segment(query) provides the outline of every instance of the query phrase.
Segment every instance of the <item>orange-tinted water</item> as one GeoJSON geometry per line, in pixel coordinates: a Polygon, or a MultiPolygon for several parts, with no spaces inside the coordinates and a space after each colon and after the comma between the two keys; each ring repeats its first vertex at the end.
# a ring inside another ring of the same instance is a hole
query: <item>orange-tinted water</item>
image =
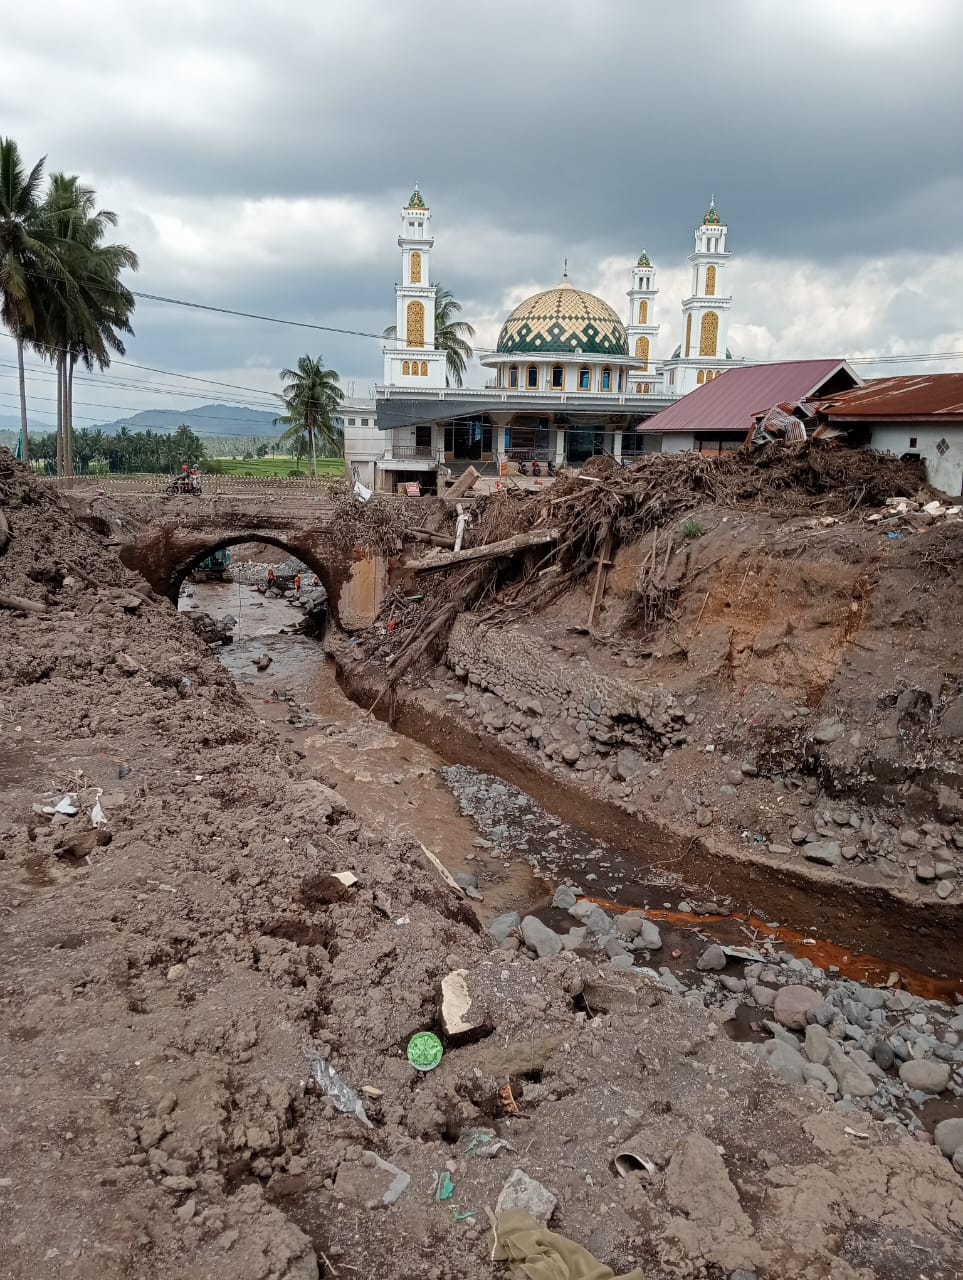
{"type": "MultiPolygon", "coordinates": [[[[768,938],[778,942],[793,955],[811,960],[813,964],[824,969],[835,966],[843,976],[868,984],[881,985],[886,983],[892,968],[879,958],[867,953],[858,953],[827,940],[816,938],[782,925],[771,925],[754,915],[746,915],[735,912],[729,915],[700,915],[672,910],[647,908],[644,915],[656,921],[681,927],[724,926],[728,921],[743,924],[760,938],[768,938]]],[[[963,978],[937,978],[904,967],[899,970],[899,986],[925,999],[940,1000],[952,1005],[956,994],[963,995],[963,978]]],[[[599,898],[590,898],[606,910],[622,912],[637,909],[599,898]]]]}

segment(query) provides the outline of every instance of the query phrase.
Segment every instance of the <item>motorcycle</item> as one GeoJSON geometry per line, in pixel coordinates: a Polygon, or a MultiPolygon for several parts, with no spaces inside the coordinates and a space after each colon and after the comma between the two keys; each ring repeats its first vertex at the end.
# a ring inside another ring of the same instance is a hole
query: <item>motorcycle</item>
{"type": "Polygon", "coordinates": [[[537,459],[533,459],[531,466],[532,468],[532,475],[536,477],[541,476],[541,468],[540,464],[537,459]]]}
{"type": "Polygon", "coordinates": [[[547,471],[549,476],[553,477],[557,476],[557,468],[553,461],[549,460],[547,463],[547,471]]]}
{"type": "Polygon", "coordinates": [[[530,473],[528,465],[524,462],[519,462],[517,465],[518,474],[528,477],[530,473]]]}

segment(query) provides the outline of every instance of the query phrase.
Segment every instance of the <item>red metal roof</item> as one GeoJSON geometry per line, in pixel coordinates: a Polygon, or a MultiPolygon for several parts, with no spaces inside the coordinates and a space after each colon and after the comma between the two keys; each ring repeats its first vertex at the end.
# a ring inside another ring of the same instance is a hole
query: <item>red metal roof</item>
{"type": "Polygon", "coordinates": [[[734,367],[705,385],[697,388],[639,426],[638,431],[664,433],[668,432],[747,431],[752,424],[754,415],[782,402],[795,403],[802,399],[812,398],[837,370],[846,367],[843,359],[820,359],[734,367]]]}
{"type": "Polygon", "coordinates": [[[869,380],[861,386],[823,400],[816,406],[819,413],[830,419],[885,420],[938,416],[943,419],[963,416],[963,373],[934,373],[925,375],[899,376],[869,380]]]}

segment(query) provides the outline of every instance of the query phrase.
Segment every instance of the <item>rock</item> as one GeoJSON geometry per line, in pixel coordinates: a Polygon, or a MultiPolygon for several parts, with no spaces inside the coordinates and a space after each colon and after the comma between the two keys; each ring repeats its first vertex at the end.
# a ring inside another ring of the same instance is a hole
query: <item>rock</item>
{"type": "Polygon", "coordinates": [[[563,748],[561,754],[563,760],[567,763],[573,765],[580,759],[582,753],[580,746],[576,743],[568,743],[563,748]]]}
{"type": "Polygon", "coordinates": [[[585,927],[571,928],[568,933],[562,937],[563,950],[573,951],[580,947],[584,946],[588,932],[585,927]]]}
{"type": "Polygon", "coordinates": [[[778,992],[776,988],[769,987],[763,984],[758,983],[753,987],[752,994],[757,1005],[762,1008],[771,1008],[778,992]]]}
{"type": "Polygon", "coordinates": [[[944,1091],[949,1081],[951,1069],[944,1063],[921,1059],[911,1059],[901,1065],[899,1070],[900,1080],[910,1088],[934,1094],[944,1091]]]}
{"type": "Polygon", "coordinates": [[[901,844],[905,847],[916,848],[920,843],[920,834],[915,828],[908,826],[903,826],[899,832],[899,839],[901,844]]]}
{"type": "Polygon", "coordinates": [[[823,1089],[828,1093],[834,1094],[838,1092],[838,1083],[830,1070],[825,1065],[811,1062],[805,1066],[803,1074],[804,1081],[809,1084],[815,1084],[823,1089]]]}
{"type": "Polygon", "coordinates": [[[940,880],[936,888],[936,893],[939,898],[944,900],[950,896],[953,891],[953,884],[948,880],[940,880]]]}
{"type": "Polygon", "coordinates": [[[876,1085],[863,1071],[849,1060],[838,1044],[832,1043],[830,1047],[830,1057],[827,1065],[839,1084],[840,1093],[852,1097],[871,1097],[876,1091],[876,1085]]]}
{"type": "Polygon", "coordinates": [[[620,914],[615,923],[618,931],[624,938],[633,939],[641,933],[645,920],[644,915],[636,910],[620,914]]]}
{"type": "Polygon", "coordinates": [[[721,947],[717,944],[710,944],[699,957],[696,963],[697,969],[702,972],[722,971],[726,966],[726,957],[721,947]]]}
{"type": "Polygon", "coordinates": [[[565,885],[561,885],[555,892],[552,902],[553,907],[562,909],[568,911],[577,904],[578,897],[572,887],[565,885]]]}
{"type": "Polygon", "coordinates": [[[835,865],[839,863],[842,855],[840,843],[829,839],[813,841],[804,846],[803,852],[806,859],[811,861],[829,865],[835,865]]]}
{"type": "Polygon", "coordinates": [[[508,912],[495,917],[491,922],[488,928],[488,932],[497,942],[501,943],[518,929],[520,925],[520,915],[516,912],[508,912]]]}
{"type": "Polygon", "coordinates": [[[805,844],[809,833],[806,828],[798,825],[790,832],[790,838],[793,844],[798,845],[805,844]]]}
{"type": "Polygon", "coordinates": [[[790,984],[779,989],[776,996],[773,1007],[774,1016],[779,1023],[790,1029],[804,1030],[807,1025],[807,1012],[823,1002],[821,995],[811,988],[802,985],[790,984]]]}
{"type": "Polygon", "coordinates": [[[649,1007],[654,1003],[655,995],[640,974],[621,974],[607,978],[592,978],[584,982],[581,992],[587,1007],[594,1015],[600,1012],[614,1012],[633,1013],[649,1007]]]}
{"type": "Polygon", "coordinates": [[[612,934],[605,939],[603,946],[603,951],[608,958],[613,959],[620,957],[627,956],[629,953],[624,943],[616,936],[612,934]]]}
{"type": "Polygon", "coordinates": [[[629,952],[625,952],[612,956],[609,963],[611,968],[622,969],[626,969],[634,967],[634,961],[632,956],[629,952]]]}
{"type": "Polygon", "coordinates": [[[728,783],[734,787],[738,787],[742,785],[745,779],[741,770],[736,768],[731,768],[726,771],[725,777],[728,783]]]}
{"type": "MultiPolygon", "coordinates": [[[[739,1195],[729,1176],[724,1160],[716,1144],[701,1134],[689,1133],[670,1161],[665,1180],[665,1194],[672,1207],[682,1211],[693,1224],[703,1223],[710,1229],[703,1234],[714,1235],[712,1228],[721,1226],[727,1238],[752,1236],[754,1229],[753,1224],[742,1208],[739,1195]]],[[[702,1234],[697,1225],[695,1238],[702,1234]]]]}
{"type": "Polygon", "coordinates": [[[792,847],[776,843],[771,843],[767,846],[769,854],[776,856],[784,856],[789,855],[792,851],[792,847]]]}
{"type": "Polygon", "coordinates": [[[806,1027],[806,1031],[803,1051],[809,1062],[818,1065],[825,1065],[829,1060],[831,1042],[827,1033],[823,1027],[817,1024],[811,1024],[806,1027]]]}
{"type": "Polygon", "coordinates": [[[747,985],[745,980],[732,976],[723,975],[720,979],[720,983],[724,989],[733,994],[740,994],[746,991],[747,985]]]}
{"type": "Polygon", "coordinates": [[[647,919],[643,921],[642,928],[638,936],[637,940],[645,950],[659,950],[663,945],[660,931],[656,925],[651,921],[647,919]]]}
{"type": "Polygon", "coordinates": [[[697,809],[695,817],[696,823],[699,827],[706,827],[712,824],[713,818],[712,811],[704,806],[697,809]]]}
{"type": "Polygon", "coordinates": [[[561,938],[536,917],[527,915],[521,922],[522,936],[526,945],[537,954],[539,958],[552,958],[563,950],[561,938]]]}
{"type": "Polygon", "coordinates": [[[930,882],[936,878],[936,869],[933,860],[927,857],[919,858],[916,869],[916,875],[917,879],[923,882],[930,882]]]}
{"type": "Polygon", "coordinates": [[[556,1207],[557,1200],[545,1187],[531,1178],[521,1168],[516,1168],[502,1188],[495,1205],[496,1217],[512,1209],[522,1209],[538,1222],[547,1223],[556,1207]]]}
{"type": "Polygon", "coordinates": [[[121,671],[127,674],[135,674],[141,669],[140,664],[128,654],[124,652],[119,652],[114,655],[114,661],[121,671]]]}
{"type": "Polygon", "coordinates": [[[934,1140],[944,1156],[951,1160],[958,1151],[963,1150],[963,1118],[954,1117],[944,1120],[937,1124],[934,1130],[934,1140]]]}
{"type": "Polygon", "coordinates": [[[479,1001],[473,1001],[468,988],[468,971],[463,968],[450,972],[442,979],[440,993],[440,1009],[442,1025],[446,1035],[455,1038],[477,1032],[486,1026],[487,1011],[479,1001]]]}
{"type": "Polygon", "coordinates": [[[845,727],[840,721],[825,720],[819,723],[813,733],[814,740],[823,744],[830,744],[838,740],[845,732],[845,727]]]}
{"type": "Polygon", "coordinates": [[[574,907],[569,909],[568,914],[580,922],[586,925],[591,932],[600,937],[605,937],[614,930],[613,922],[604,910],[595,903],[583,900],[576,903],[574,907]]]}
{"type": "Polygon", "coordinates": [[[645,768],[646,763],[638,753],[628,748],[620,749],[615,758],[615,776],[624,781],[631,782],[639,778],[645,768]]]}
{"type": "Polygon", "coordinates": [[[878,1067],[885,1071],[891,1069],[895,1063],[895,1055],[890,1045],[885,1041],[877,1041],[874,1046],[872,1052],[872,1056],[878,1067]]]}

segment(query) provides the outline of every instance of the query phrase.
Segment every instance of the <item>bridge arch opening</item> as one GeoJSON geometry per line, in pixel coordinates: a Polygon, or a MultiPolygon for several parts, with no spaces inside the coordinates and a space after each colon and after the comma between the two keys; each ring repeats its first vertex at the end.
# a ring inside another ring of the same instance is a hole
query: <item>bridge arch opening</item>
{"type": "Polygon", "coordinates": [[[205,560],[216,552],[240,545],[254,545],[263,544],[277,548],[284,556],[301,562],[318,578],[325,590],[328,600],[328,610],[333,620],[337,622],[337,600],[342,582],[342,575],[338,574],[309,548],[302,546],[295,540],[284,539],[268,533],[254,533],[246,532],[211,540],[204,540],[204,545],[193,548],[189,556],[174,567],[171,573],[168,597],[176,605],[183,585],[188,576],[205,560]]]}

